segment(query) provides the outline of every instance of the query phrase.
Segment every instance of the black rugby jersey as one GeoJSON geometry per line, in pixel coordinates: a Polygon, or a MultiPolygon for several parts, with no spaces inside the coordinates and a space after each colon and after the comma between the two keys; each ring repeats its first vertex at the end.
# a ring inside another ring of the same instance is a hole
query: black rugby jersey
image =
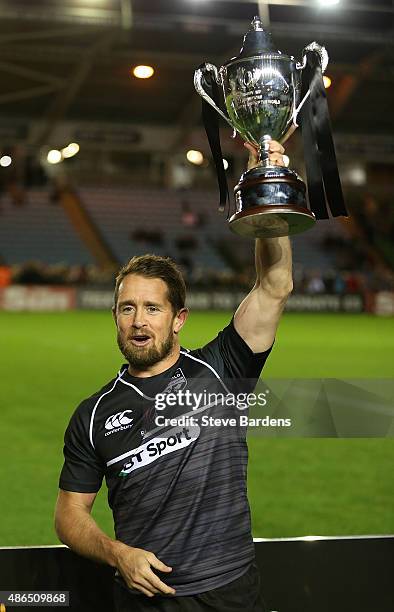
{"type": "MultiPolygon", "coordinates": [[[[123,365],[116,377],[98,392],[82,402],[72,416],[65,434],[64,463],[59,482],[60,489],[89,493],[99,491],[104,475],[108,489],[108,501],[113,513],[116,538],[129,545],[151,551],[166,564],[173,568],[171,573],[156,572],[165,583],[176,589],[176,595],[192,595],[220,587],[241,576],[255,558],[246,485],[247,456],[246,427],[239,425],[239,415],[248,413],[222,400],[239,391],[238,382],[244,392],[252,392],[270,350],[255,355],[235,330],[232,322],[213,340],[202,348],[191,351],[182,348],[177,362],[163,373],[147,378],[132,377],[127,371],[128,365],[123,365]],[[228,418],[233,418],[236,426],[225,426],[228,418]],[[211,418],[219,420],[204,425],[211,418]],[[163,420],[174,419],[171,424],[163,420]]],[[[116,579],[124,584],[123,579],[117,574],[116,579]]]]}

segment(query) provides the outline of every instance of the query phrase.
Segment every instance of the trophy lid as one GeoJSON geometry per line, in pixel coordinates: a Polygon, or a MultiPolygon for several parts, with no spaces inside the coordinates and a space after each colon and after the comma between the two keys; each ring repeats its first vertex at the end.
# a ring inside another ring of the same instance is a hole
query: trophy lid
{"type": "Polygon", "coordinates": [[[240,52],[239,57],[246,57],[273,52],[279,54],[281,53],[275,48],[271,38],[271,34],[263,29],[262,23],[259,17],[256,15],[251,23],[252,28],[245,34],[242,47],[240,52]]]}

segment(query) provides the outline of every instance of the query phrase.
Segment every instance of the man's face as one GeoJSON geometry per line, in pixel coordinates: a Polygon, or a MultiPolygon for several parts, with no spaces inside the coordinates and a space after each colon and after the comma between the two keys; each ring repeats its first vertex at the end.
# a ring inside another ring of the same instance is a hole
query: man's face
{"type": "Polygon", "coordinates": [[[129,273],[120,284],[115,315],[118,345],[123,354],[132,367],[138,370],[144,370],[163,360],[174,351],[175,334],[181,327],[167,296],[167,285],[163,280],[156,278],[152,279],[129,273]]]}

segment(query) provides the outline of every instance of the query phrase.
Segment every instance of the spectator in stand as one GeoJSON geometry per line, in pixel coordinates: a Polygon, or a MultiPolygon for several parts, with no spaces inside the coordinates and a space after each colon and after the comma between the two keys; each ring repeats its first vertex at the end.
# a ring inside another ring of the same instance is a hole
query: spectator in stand
{"type": "Polygon", "coordinates": [[[358,293],[360,290],[360,285],[358,275],[354,273],[349,273],[345,275],[346,285],[346,292],[351,294],[358,293]]]}
{"type": "Polygon", "coordinates": [[[307,293],[313,294],[324,293],[325,291],[325,286],[323,281],[319,272],[315,271],[311,273],[311,275],[307,284],[307,293]]]}
{"type": "Polygon", "coordinates": [[[11,283],[11,268],[5,264],[1,263],[0,264],[0,287],[5,287],[10,285],[11,283]]]}
{"type": "Polygon", "coordinates": [[[186,201],[181,202],[181,219],[182,223],[185,227],[192,228],[197,227],[199,219],[197,214],[192,210],[190,204],[186,201]]]}
{"type": "Polygon", "coordinates": [[[334,293],[341,295],[345,293],[346,289],[346,284],[344,279],[341,273],[338,273],[335,278],[334,281],[333,287],[334,293]]]}

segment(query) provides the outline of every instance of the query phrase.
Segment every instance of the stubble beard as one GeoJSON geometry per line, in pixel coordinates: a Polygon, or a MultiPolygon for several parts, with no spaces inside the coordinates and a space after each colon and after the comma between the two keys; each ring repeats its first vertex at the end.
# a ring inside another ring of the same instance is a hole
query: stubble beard
{"type": "Polygon", "coordinates": [[[123,340],[118,330],[117,336],[117,342],[120,350],[132,368],[142,371],[149,367],[150,367],[165,359],[172,351],[174,346],[174,337],[172,331],[170,330],[169,334],[159,347],[153,346],[147,348],[134,346],[127,339],[123,340]]]}

